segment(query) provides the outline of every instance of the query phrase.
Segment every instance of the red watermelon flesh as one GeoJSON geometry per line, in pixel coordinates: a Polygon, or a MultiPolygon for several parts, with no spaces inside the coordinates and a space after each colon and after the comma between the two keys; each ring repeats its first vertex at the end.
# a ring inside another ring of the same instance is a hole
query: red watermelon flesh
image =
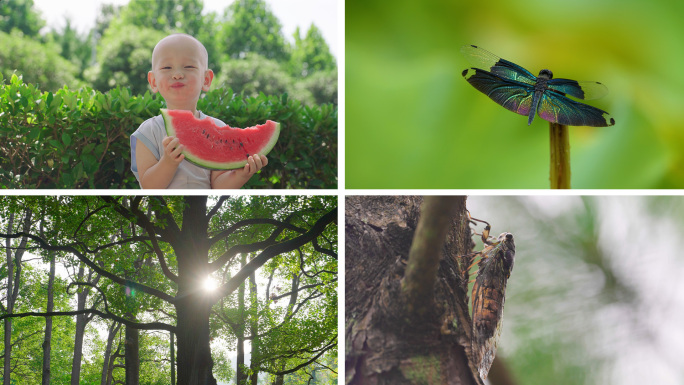
{"type": "Polygon", "coordinates": [[[182,152],[187,160],[201,167],[209,169],[222,170],[242,168],[247,162],[248,156],[256,154],[265,155],[273,148],[278,138],[280,130],[280,123],[268,120],[265,124],[246,128],[235,128],[227,125],[222,127],[216,125],[213,119],[209,117],[202,119],[195,118],[191,111],[160,109],[165,122],[167,136],[176,136],[184,147],[182,152]]]}

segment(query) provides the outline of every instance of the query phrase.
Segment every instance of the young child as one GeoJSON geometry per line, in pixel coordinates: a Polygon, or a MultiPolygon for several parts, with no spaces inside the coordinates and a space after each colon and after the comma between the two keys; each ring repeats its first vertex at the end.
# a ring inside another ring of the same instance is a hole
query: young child
{"type": "MultiPolygon", "coordinates": [[[[162,116],[160,115],[144,121],[131,137],[132,169],[142,188],[241,188],[251,176],[269,163],[265,156],[256,154],[249,156],[247,163],[243,169],[226,171],[214,171],[201,168],[187,161],[181,153],[183,147],[175,137],[167,137],[162,116]]],[[[213,71],[208,68],[208,54],[205,47],[194,37],[184,34],[174,34],[164,38],[155,46],[152,56],[152,69],[148,74],[148,81],[153,92],[160,92],[167,104],[167,109],[191,110],[196,118],[202,119],[207,116],[196,109],[201,90],[208,91],[214,76],[213,71]]],[[[217,119],[212,118],[220,127],[226,124],[217,119]]]]}

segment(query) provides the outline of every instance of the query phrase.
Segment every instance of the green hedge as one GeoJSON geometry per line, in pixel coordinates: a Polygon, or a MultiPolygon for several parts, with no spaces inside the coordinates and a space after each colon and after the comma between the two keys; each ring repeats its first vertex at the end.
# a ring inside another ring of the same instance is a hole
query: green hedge
{"type": "MultiPolygon", "coordinates": [[[[8,85],[3,79],[0,91],[0,188],[96,188],[105,189],[140,188],[130,169],[130,152],[129,137],[143,121],[158,114],[165,102],[159,95],[131,95],[127,88],[119,88],[103,93],[86,88],[74,92],[64,87],[55,93],[43,92],[31,84],[24,84],[19,76],[13,75],[8,85]]],[[[331,105],[307,107],[285,95],[250,98],[236,95],[229,89],[217,89],[204,94],[198,103],[198,109],[233,126],[242,127],[260,124],[269,119],[280,122],[282,126],[280,139],[269,155],[269,165],[251,179],[246,186],[252,188],[337,188],[337,109],[331,105]]]]}

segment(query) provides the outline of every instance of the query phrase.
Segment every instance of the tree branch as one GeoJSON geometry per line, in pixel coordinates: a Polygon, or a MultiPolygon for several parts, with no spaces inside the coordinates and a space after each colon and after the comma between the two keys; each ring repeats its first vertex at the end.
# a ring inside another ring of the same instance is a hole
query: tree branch
{"type": "Polygon", "coordinates": [[[219,199],[219,200],[210,211],[207,215],[207,217],[209,220],[216,214],[223,204],[228,198],[228,196],[221,196],[219,199]]]}
{"type": "Polygon", "coordinates": [[[286,241],[284,241],[268,247],[248,263],[225,284],[218,288],[215,292],[214,302],[216,302],[221,298],[230,294],[235,291],[246,278],[273,257],[282,253],[288,252],[296,249],[311,241],[321,234],[330,223],[336,221],[337,217],[337,206],[318,220],[306,233],[286,241]]]}
{"type": "Polygon", "coordinates": [[[125,324],[125,325],[136,329],[147,330],[164,330],[176,333],[177,331],[177,327],[160,322],[142,323],[137,323],[111,313],[105,313],[99,310],[90,308],[92,309],[87,309],[72,311],[42,312],[33,312],[17,313],[0,315],[0,320],[8,318],[22,318],[31,316],[40,317],[65,316],[70,316],[86,314],[92,314],[100,316],[101,318],[113,320],[125,324]]]}
{"type": "Polygon", "coordinates": [[[0,237],[9,238],[17,238],[25,236],[31,239],[39,244],[41,248],[50,251],[61,251],[74,254],[78,259],[84,263],[94,271],[118,284],[131,287],[142,292],[149,294],[168,302],[171,304],[175,304],[176,300],[175,298],[157,289],[152,288],[145,285],[121,278],[105,270],[84,255],[78,250],[71,246],[65,246],[51,245],[41,238],[41,237],[23,232],[12,234],[4,234],[0,233],[0,237]]]}
{"type": "Polygon", "coordinates": [[[401,282],[401,286],[407,312],[412,317],[421,319],[433,308],[435,283],[441,257],[441,252],[457,201],[458,197],[448,197],[426,196],[423,202],[419,221],[413,239],[409,253],[405,275],[401,282]]]}
{"type": "MultiPolygon", "coordinates": [[[[270,373],[274,375],[284,375],[296,372],[300,369],[309,365],[314,362],[326,352],[332,348],[337,346],[337,334],[329,341],[328,345],[327,345],[320,349],[319,353],[312,358],[303,363],[292,368],[287,370],[277,371],[271,370],[267,368],[262,367],[260,368],[262,371],[270,373]]],[[[297,352],[293,352],[292,356],[298,353],[305,352],[303,351],[299,351],[297,352]]]]}
{"type": "MultiPolygon", "coordinates": [[[[105,201],[109,201],[113,206],[114,209],[125,217],[130,217],[131,215],[135,218],[138,225],[146,231],[152,244],[153,249],[162,270],[163,274],[173,282],[178,284],[178,277],[172,272],[171,272],[166,263],[164,254],[159,246],[156,236],[155,227],[146,215],[139,209],[137,205],[129,210],[111,197],[102,197],[105,201]]],[[[168,221],[174,219],[164,218],[168,221]]]]}

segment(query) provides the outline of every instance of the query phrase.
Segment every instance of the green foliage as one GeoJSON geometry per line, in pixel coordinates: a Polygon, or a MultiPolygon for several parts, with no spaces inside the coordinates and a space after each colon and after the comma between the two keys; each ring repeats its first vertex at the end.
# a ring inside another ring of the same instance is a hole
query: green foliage
{"type": "Polygon", "coordinates": [[[201,14],[203,5],[201,0],[174,0],[156,1],[152,2],[147,0],[132,0],[126,6],[122,8],[121,17],[122,24],[135,26],[153,29],[159,31],[167,31],[177,30],[194,36],[198,34],[202,28],[203,24],[203,20],[201,14]]]}
{"type": "Polygon", "coordinates": [[[0,31],[0,72],[4,78],[9,78],[15,72],[23,77],[27,83],[32,83],[42,89],[54,91],[66,84],[76,88],[81,84],[74,76],[78,68],[72,63],[60,56],[55,46],[42,44],[31,38],[24,36],[22,32],[15,30],[8,34],[0,31]]]}
{"type": "MultiPolygon", "coordinates": [[[[73,27],[70,19],[66,19],[64,28],[60,31],[51,31],[45,36],[45,40],[49,43],[58,46],[60,55],[75,65],[77,69],[76,75],[81,79],[83,78],[83,72],[90,64],[92,57],[92,49],[91,45],[92,37],[92,33],[86,36],[80,36],[73,27]]],[[[67,85],[74,88],[76,84],[68,83],[67,85]]]]}
{"type": "MultiPolygon", "coordinates": [[[[55,93],[43,92],[33,85],[23,83],[20,77],[12,76],[10,83],[0,86],[0,188],[138,188],[138,184],[130,169],[130,152],[129,135],[145,120],[158,114],[164,104],[162,98],[146,93],[141,96],[132,96],[127,88],[119,88],[103,93],[86,88],[74,92],[64,87],[55,93]]],[[[261,96],[254,98],[242,98],[228,90],[220,89],[209,92],[198,103],[199,109],[234,126],[243,127],[263,123],[267,118],[282,123],[282,132],[277,145],[269,155],[269,166],[251,179],[247,186],[254,188],[336,188],[337,182],[337,109],[331,105],[307,107],[284,96],[261,96]]]]}
{"type": "MultiPolygon", "coordinates": [[[[12,379],[17,384],[40,384],[42,369],[42,345],[44,337],[45,319],[41,317],[28,317],[12,319],[12,355],[13,361],[12,379]]],[[[68,384],[71,371],[71,353],[73,349],[73,329],[75,325],[73,317],[53,317],[51,366],[53,383],[60,384],[68,384]]],[[[46,272],[34,268],[31,264],[23,263],[18,299],[14,309],[14,313],[27,312],[41,312],[46,310],[46,291],[48,276],[46,272]]],[[[56,278],[54,288],[54,302],[56,311],[69,310],[69,304],[70,296],[66,295],[66,284],[61,278],[56,278]]],[[[0,327],[0,351],[4,351],[4,327],[0,327]]],[[[6,279],[6,258],[0,261],[0,270],[5,270],[5,275],[1,278],[6,279]]],[[[4,375],[0,366],[0,378],[4,375]]]]}
{"type": "MultiPolygon", "coordinates": [[[[31,37],[37,36],[40,30],[45,24],[40,15],[34,8],[34,0],[4,0],[0,2],[0,31],[11,32],[14,28],[20,31],[25,35],[31,37]]],[[[8,47],[3,44],[1,46],[5,51],[8,47]]]]}
{"type": "Polygon", "coordinates": [[[338,76],[337,69],[332,70],[316,72],[308,76],[304,79],[297,83],[297,86],[302,88],[311,95],[314,104],[333,103],[331,104],[338,105],[338,84],[337,80],[338,76]]]}
{"type": "Polygon", "coordinates": [[[244,59],[231,59],[223,62],[220,69],[220,74],[216,80],[216,84],[220,87],[230,87],[235,93],[242,93],[247,96],[256,97],[261,92],[267,95],[274,95],[286,93],[292,94],[293,88],[293,80],[277,61],[269,59],[256,53],[248,53],[244,59]]]}
{"type": "Polygon", "coordinates": [[[286,93],[291,97],[307,105],[331,103],[337,106],[337,70],[315,72],[304,78],[293,77],[286,69],[284,64],[264,57],[254,53],[249,53],[242,59],[231,59],[222,63],[216,82],[220,87],[229,87],[237,93],[243,93],[248,96],[256,97],[261,93],[268,95],[274,95],[286,93]]]}
{"type": "Polygon", "coordinates": [[[227,10],[226,15],[227,20],[224,24],[222,32],[219,38],[219,46],[232,58],[242,58],[249,52],[259,54],[268,58],[283,61],[288,60],[285,41],[281,31],[282,27],[279,21],[271,11],[264,0],[239,0],[232,3],[227,10]]]}
{"type": "Polygon", "coordinates": [[[147,28],[114,23],[105,33],[98,45],[98,65],[87,70],[86,76],[92,83],[94,88],[101,91],[105,91],[119,86],[130,87],[133,94],[144,94],[149,88],[147,77],[148,72],[151,68],[152,51],[157,42],[167,34],[156,30],[147,28]]]}
{"type": "MultiPolygon", "coordinates": [[[[105,270],[119,276],[133,276],[140,282],[173,295],[178,293],[178,288],[160,272],[159,264],[147,240],[126,241],[129,237],[145,235],[134,218],[125,218],[100,196],[10,196],[0,199],[0,212],[19,214],[30,208],[44,223],[46,238],[50,244],[69,244],[84,252],[105,270]]],[[[288,324],[283,327],[279,341],[287,341],[285,348],[315,346],[317,337],[328,341],[335,336],[337,321],[336,258],[314,251],[312,244],[308,243],[300,248],[304,255],[304,264],[309,274],[325,269],[317,278],[327,284],[300,292],[300,299],[318,290],[325,295],[303,303],[293,323],[308,330],[302,333],[288,324]]],[[[220,234],[241,220],[268,218],[279,220],[290,218],[291,225],[306,229],[323,214],[337,205],[337,196],[303,197],[299,196],[229,197],[212,217],[207,229],[207,235],[222,238],[220,234]]],[[[169,384],[169,332],[140,331],[141,384],[169,384]]],[[[40,349],[42,317],[29,317],[14,320],[13,341],[29,332],[37,333],[12,355],[13,365],[24,357],[32,357],[32,373],[22,372],[23,378],[14,377],[18,384],[39,384],[40,349]]],[[[74,317],[55,317],[55,333],[53,337],[53,384],[68,384],[73,350],[74,317]]],[[[107,328],[110,322],[95,317],[86,329],[83,364],[81,374],[81,383],[99,383],[105,341],[98,336],[98,332],[107,328]]],[[[159,225],[160,211],[171,214],[178,225],[182,226],[188,199],[179,195],[160,198],[142,197],[136,206],[136,197],[113,198],[126,208],[136,207],[145,212],[155,228],[159,225]]],[[[26,268],[16,311],[42,310],[45,306],[47,279],[43,260],[43,270],[26,268]]],[[[218,242],[209,251],[209,259],[214,261],[230,247],[266,240],[274,229],[272,225],[242,227],[218,242]]],[[[155,320],[174,325],[175,311],[171,305],[142,293],[136,300],[138,319],[145,322],[155,320]]],[[[250,303],[244,318],[250,322],[257,317],[264,330],[283,313],[283,306],[277,306],[263,297],[263,288],[260,282],[259,299],[250,303]]],[[[57,254],[57,263],[72,273],[55,281],[55,310],[73,310],[66,288],[69,278],[74,279],[73,271],[80,263],[73,263],[72,256],[57,254]]],[[[130,309],[122,293],[122,286],[102,276],[96,285],[106,294],[110,310],[120,316],[130,309]]],[[[256,271],[264,270],[263,277],[275,269],[278,277],[290,277],[299,265],[299,254],[296,250],[279,256],[256,271]]],[[[226,381],[236,376],[222,344],[211,344],[216,376],[226,381]]],[[[318,246],[337,251],[337,226],[331,224],[318,239],[318,246]]],[[[164,239],[160,245],[170,269],[180,275],[173,248],[164,239]]],[[[216,272],[216,278],[225,283],[234,274],[236,266],[234,259],[216,272]]],[[[104,308],[97,291],[92,291],[86,307],[104,308]]],[[[227,337],[226,329],[219,330],[215,319],[211,324],[211,338],[227,337]]],[[[263,345],[278,338],[268,338],[259,343],[267,353],[284,347],[263,345]]],[[[211,211],[218,198],[209,197],[206,208],[201,206],[202,213],[211,211]]],[[[34,243],[28,242],[32,252],[45,257],[48,251],[33,248],[34,243]]],[[[300,233],[287,229],[278,236],[290,238],[300,233]]],[[[114,371],[115,380],[123,380],[123,368],[114,371]]],[[[121,340],[119,335],[115,338],[113,351],[121,340]]],[[[301,286],[315,282],[302,279],[301,286]]],[[[30,233],[35,233],[38,224],[34,223],[30,233]]],[[[235,295],[225,297],[229,303],[235,295]]],[[[184,244],[196,241],[188,238],[184,244]]],[[[40,266],[40,259],[35,259],[35,264],[40,266]]],[[[0,273],[4,263],[0,259],[0,273]]]]}
{"type": "Polygon", "coordinates": [[[319,71],[328,71],[336,69],[335,59],[330,52],[326,43],[320,31],[316,26],[312,24],[306,34],[305,38],[301,39],[299,27],[294,34],[295,42],[295,46],[292,53],[291,62],[295,76],[302,77],[306,77],[319,71]]]}

